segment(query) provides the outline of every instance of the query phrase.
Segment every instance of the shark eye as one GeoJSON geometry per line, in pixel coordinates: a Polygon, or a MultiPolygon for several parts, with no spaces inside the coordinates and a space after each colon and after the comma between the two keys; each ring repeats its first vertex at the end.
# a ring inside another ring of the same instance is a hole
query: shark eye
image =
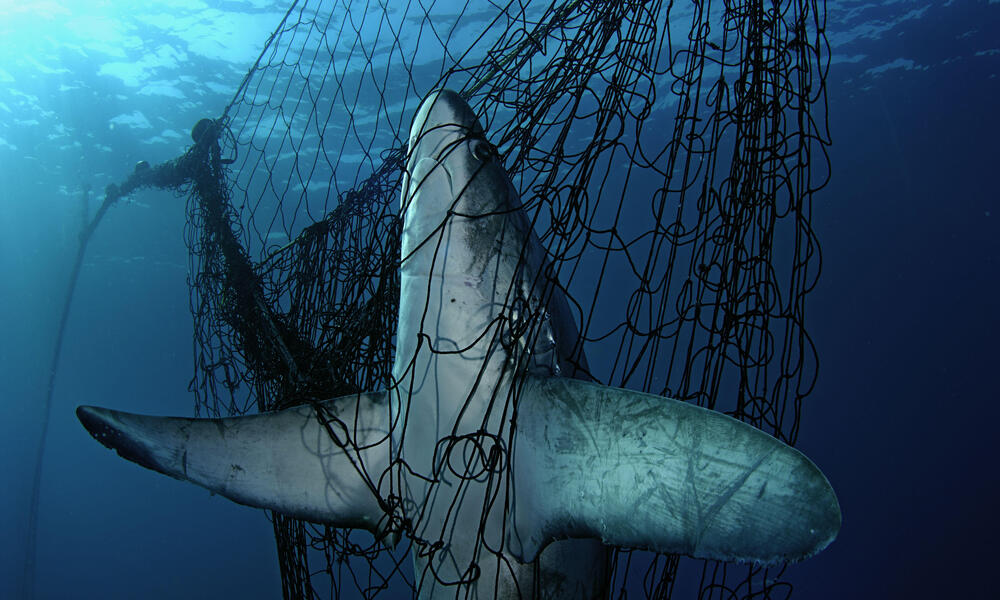
{"type": "Polygon", "coordinates": [[[482,162],[488,162],[494,155],[493,148],[484,140],[479,139],[471,141],[471,153],[476,159],[482,162]]]}

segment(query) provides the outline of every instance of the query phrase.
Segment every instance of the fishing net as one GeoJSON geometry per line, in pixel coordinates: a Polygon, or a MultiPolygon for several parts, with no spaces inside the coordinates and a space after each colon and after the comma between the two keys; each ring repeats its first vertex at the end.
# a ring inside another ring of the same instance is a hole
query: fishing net
{"type": "MultiPolygon", "coordinates": [[[[819,247],[810,224],[812,197],[828,180],[825,78],[829,64],[824,3],[807,0],[655,2],[562,1],[551,4],[460,2],[295,2],[274,32],[221,117],[199,123],[191,150],[175,162],[135,175],[189,191],[187,229],[196,368],[191,384],[201,416],[248,414],[391,386],[399,289],[400,197],[408,129],[420,99],[441,86],[461,92],[479,116],[511,177],[559,282],[568,295],[592,377],[606,384],[657,393],[725,412],[794,445],[803,403],[815,384],[818,357],[806,330],[806,301],[820,271],[819,247]]],[[[272,513],[285,598],[409,597],[418,583],[407,554],[430,546],[404,519],[392,524],[402,539],[394,546],[365,533],[316,525],[272,513]]],[[[615,549],[609,562],[608,596],[667,598],[688,584],[703,598],[783,598],[792,594],[781,570],[615,549]]],[[[385,490],[385,473],[365,473],[373,489],[385,490]]],[[[400,499],[390,491],[382,500],[391,515],[400,499]]]]}

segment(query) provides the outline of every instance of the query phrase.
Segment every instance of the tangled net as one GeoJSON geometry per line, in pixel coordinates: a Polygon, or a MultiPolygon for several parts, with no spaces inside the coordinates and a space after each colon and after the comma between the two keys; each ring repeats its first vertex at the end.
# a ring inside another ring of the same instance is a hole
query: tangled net
{"type": "MultiPolygon", "coordinates": [[[[199,414],[215,416],[272,410],[361,391],[391,388],[399,288],[399,199],[408,127],[419,100],[436,87],[459,89],[485,124],[574,310],[593,377],[606,384],[657,393],[720,410],[794,445],[802,402],[816,383],[817,355],[805,328],[805,301],[820,271],[819,246],[810,225],[812,197],[828,180],[825,78],[829,64],[824,3],[804,0],[669,3],[570,0],[545,6],[426,3],[354,3],[295,1],[220,119],[200,123],[197,145],[177,161],[148,171],[145,184],[188,188],[191,309],[194,317],[196,372],[191,384],[199,414]]],[[[405,542],[392,550],[367,534],[317,525],[272,513],[285,598],[371,598],[416,588],[407,553],[432,543],[397,522],[405,542]]],[[[615,549],[609,567],[608,594],[617,597],[669,598],[685,580],[704,598],[787,598],[792,591],[779,570],[615,549]]],[[[365,473],[375,490],[386,473],[365,473]]]]}

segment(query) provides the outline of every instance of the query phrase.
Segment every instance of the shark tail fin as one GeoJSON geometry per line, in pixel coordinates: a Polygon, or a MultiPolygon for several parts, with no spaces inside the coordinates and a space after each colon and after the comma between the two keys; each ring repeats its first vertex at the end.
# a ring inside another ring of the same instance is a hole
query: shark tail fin
{"type": "Polygon", "coordinates": [[[366,529],[380,536],[387,522],[375,490],[380,476],[389,467],[388,410],[386,392],[353,395],[270,413],[229,418],[203,419],[146,416],[83,405],[76,410],[80,421],[95,439],[132,462],[178,479],[189,481],[244,505],[270,509],[305,520],[366,529]]]}
{"type": "Polygon", "coordinates": [[[506,538],[510,550],[530,560],[550,541],[569,537],[595,537],[608,544],[729,561],[754,561],[766,564],[801,560],[823,549],[836,537],[841,521],[840,507],[830,483],[806,456],[763,432],[726,415],[672,399],[570,379],[529,377],[521,390],[516,416],[514,447],[514,522],[506,538]]]}

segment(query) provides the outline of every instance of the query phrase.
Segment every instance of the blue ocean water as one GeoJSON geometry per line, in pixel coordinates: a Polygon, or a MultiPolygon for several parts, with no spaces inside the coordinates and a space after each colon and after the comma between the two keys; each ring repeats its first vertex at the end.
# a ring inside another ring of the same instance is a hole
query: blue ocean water
{"type": "MultiPolygon", "coordinates": [[[[824,251],[823,276],[808,306],[808,327],[820,351],[820,382],[805,411],[798,446],[821,466],[837,490],[845,517],[840,537],[828,550],[787,571],[801,598],[990,597],[993,558],[1000,530],[994,509],[1000,502],[996,424],[1000,415],[995,380],[1000,324],[995,301],[1000,279],[1000,213],[995,144],[1000,137],[1000,2],[829,2],[827,31],[834,52],[829,83],[832,179],[814,203],[813,221],[824,251]]],[[[219,114],[282,14],[269,1],[0,3],[0,347],[0,464],[6,480],[0,500],[0,597],[14,597],[23,562],[25,523],[50,355],[83,210],[80,187],[123,180],[138,159],[156,163],[178,155],[188,143],[188,129],[198,118],[219,114]]],[[[281,597],[270,524],[257,512],[119,460],[89,437],[72,414],[77,404],[101,404],[163,414],[187,414],[192,404],[186,387],[192,373],[182,198],[146,192],[111,211],[90,245],[71,314],[56,385],[40,506],[36,593],[39,598],[281,597]]]]}

